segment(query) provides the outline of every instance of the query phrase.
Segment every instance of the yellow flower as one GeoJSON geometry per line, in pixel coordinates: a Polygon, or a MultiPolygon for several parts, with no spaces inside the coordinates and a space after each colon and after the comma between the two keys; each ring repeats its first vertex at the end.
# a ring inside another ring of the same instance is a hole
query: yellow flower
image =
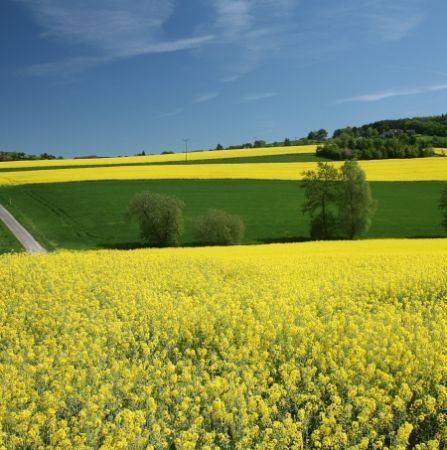
{"type": "Polygon", "coordinates": [[[368,448],[407,448],[417,436],[417,450],[432,450],[447,447],[447,387],[447,239],[428,240],[384,240],[251,246],[120,251],[60,252],[44,255],[13,254],[0,256],[0,449],[28,448],[65,449],[161,449],[230,448],[241,449],[368,448]]]}

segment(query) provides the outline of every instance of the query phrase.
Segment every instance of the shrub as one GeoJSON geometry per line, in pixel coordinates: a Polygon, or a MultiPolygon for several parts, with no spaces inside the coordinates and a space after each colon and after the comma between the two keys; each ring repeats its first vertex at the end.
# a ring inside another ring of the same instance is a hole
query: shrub
{"type": "Polygon", "coordinates": [[[143,192],[135,195],[128,208],[126,215],[127,220],[137,219],[139,225],[141,238],[147,243],[153,246],[163,247],[172,246],[178,246],[180,237],[183,231],[183,215],[182,211],[184,204],[178,197],[148,192],[143,192]]]}
{"type": "Polygon", "coordinates": [[[198,218],[193,225],[193,232],[196,240],[204,244],[213,245],[230,245],[240,243],[245,233],[245,227],[242,218],[237,215],[230,214],[224,211],[216,209],[209,209],[207,214],[198,218]]]}

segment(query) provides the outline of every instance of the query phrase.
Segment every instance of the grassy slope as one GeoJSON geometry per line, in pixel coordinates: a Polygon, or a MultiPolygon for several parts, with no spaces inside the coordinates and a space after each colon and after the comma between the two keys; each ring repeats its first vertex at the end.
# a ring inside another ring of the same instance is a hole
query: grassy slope
{"type": "Polygon", "coordinates": [[[23,251],[22,247],[6,226],[0,220],[0,254],[9,252],[14,251],[23,251]]]}
{"type": "MultiPolygon", "coordinates": [[[[191,245],[190,220],[212,207],[239,214],[244,218],[247,230],[245,243],[274,242],[305,239],[308,235],[308,220],[299,212],[304,196],[297,181],[198,180],[161,180],[154,181],[92,182],[14,186],[0,189],[0,201],[7,196],[12,201],[11,210],[35,236],[40,241],[49,248],[109,248],[113,247],[124,248],[138,246],[138,231],[136,225],[123,223],[123,214],[130,200],[136,192],[147,190],[176,195],[185,202],[186,231],[183,242],[191,245]]],[[[374,197],[378,200],[378,210],[368,237],[424,237],[445,235],[439,224],[440,218],[437,204],[444,182],[376,182],[371,184],[374,197]]]]}
{"type": "MultiPolygon", "coordinates": [[[[139,163],[127,163],[123,162],[120,166],[140,166],[165,165],[202,164],[229,164],[252,163],[268,163],[301,162],[329,161],[326,158],[318,157],[315,154],[310,153],[306,154],[295,154],[273,155],[229,158],[209,159],[199,159],[192,161],[174,161],[139,163]]],[[[45,170],[57,169],[59,170],[77,168],[108,167],[117,167],[117,164],[107,164],[107,159],[104,159],[104,164],[89,165],[63,166],[52,166],[16,167],[14,168],[2,167],[0,163],[0,172],[24,171],[45,170]]]]}

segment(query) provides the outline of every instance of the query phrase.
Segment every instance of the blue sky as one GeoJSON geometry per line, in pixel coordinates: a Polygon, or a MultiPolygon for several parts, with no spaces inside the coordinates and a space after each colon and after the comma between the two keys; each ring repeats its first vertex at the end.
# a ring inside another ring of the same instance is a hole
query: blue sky
{"type": "Polygon", "coordinates": [[[442,0],[92,0],[0,0],[0,149],[38,153],[47,152],[63,156],[132,154],[142,151],[155,153],[167,150],[183,150],[183,138],[190,138],[190,148],[213,148],[219,143],[225,146],[261,139],[270,141],[307,135],[310,130],[324,128],[329,130],[348,125],[358,125],[379,119],[447,113],[447,62],[445,46],[447,39],[447,2],[442,0]]]}

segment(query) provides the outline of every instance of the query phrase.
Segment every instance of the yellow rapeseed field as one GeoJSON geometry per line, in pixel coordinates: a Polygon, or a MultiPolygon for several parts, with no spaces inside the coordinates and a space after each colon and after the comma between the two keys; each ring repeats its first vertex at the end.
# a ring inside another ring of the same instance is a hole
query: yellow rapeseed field
{"type": "Polygon", "coordinates": [[[309,243],[249,247],[55,253],[47,255],[0,255],[0,449],[146,449],[386,449],[439,449],[447,447],[447,239],[309,243]]]}
{"type": "MultiPolygon", "coordinates": [[[[61,167],[87,165],[95,166],[100,165],[111,165],[142,164],[168,162],[185,161],[186,153],[175,153],[173,154],[124,157],[95,158],[33,161],[20,161],[0,162],[0,168],[13,168],[46,167],[59,166],[61,167]]],[[[307,145],[303,146],[290,146],[270,147],[250,149],[239,149],[215,151],[188,152],[188,158],[189,161],[220,159],[245,157],[266,156],[289,154],[304,154],[315,153],[317,145],[307,145]]]]}
{"type": "MultiPolygon", "coordinates": [[[[235,164],[200,164],[182,165],[126,166],[59,169],[0,172],[0,184],[16,184],[47,183],[94,180],[168,179],[261,179],[284,180],[298,180],[302,178],[303,171],[316,168],[316,163],[310,162],[300,162],[298,163],[257,163],[235,164]]],[[[447,180],[447,158],[434,157],[430,158],[385,160],[360,161],[360,165],[365,171],[369,181],[412,181],[435,180],[447,180]]],[[[338,167],[343,163],[335,161],[334,166],[338,167]]]]}

